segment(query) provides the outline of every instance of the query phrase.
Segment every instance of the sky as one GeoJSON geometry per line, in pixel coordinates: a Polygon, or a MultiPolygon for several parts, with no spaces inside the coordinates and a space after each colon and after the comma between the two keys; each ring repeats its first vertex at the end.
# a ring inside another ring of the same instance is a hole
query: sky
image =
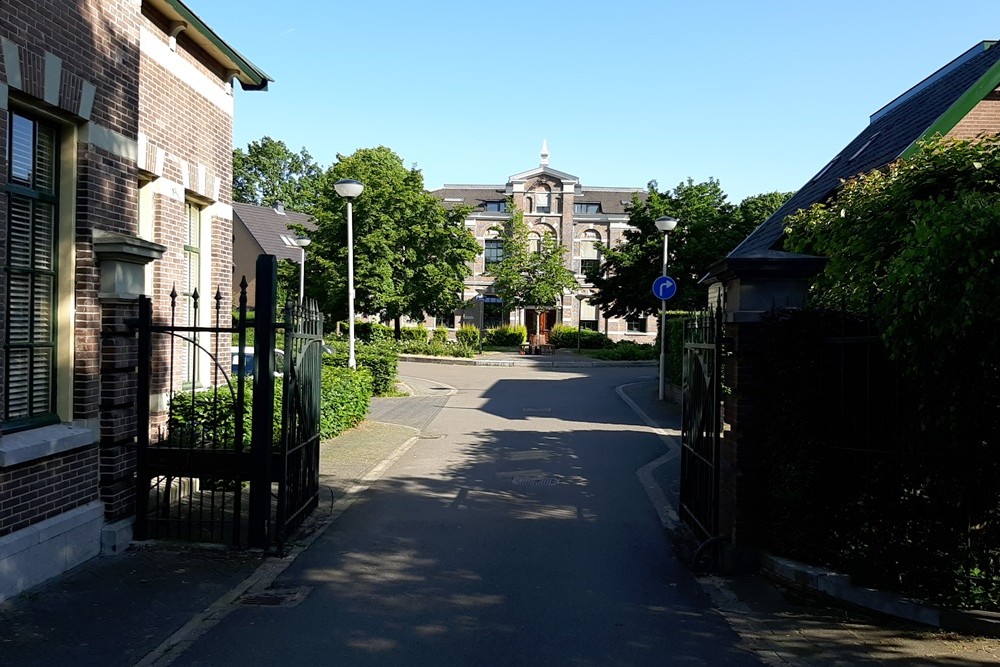
{"type": "Polygon", "coordinates": [[[428,190],[448,184],[505,184],[509,176],[539,166],[542,140],[548,141],[550,167],[577,176],[585,187],[643,187],[654,179],[662,192],[686,180],[717,179],[732,203],[762,192],[798,190],[867,125],[871,114],[982,40],[1000,39],[1000,3],[996,0],[841,0],[833,4],[798,0],[637,0],[516,3],[481,0],[282,0],[184,0],[189,7],[235,49],[274,79],[265,93],[237,90],[233,145],[241,148],[268,135],[295,151],[305,148],[323,168],[361,148],[387,146],[422,173],[428,190]]]}

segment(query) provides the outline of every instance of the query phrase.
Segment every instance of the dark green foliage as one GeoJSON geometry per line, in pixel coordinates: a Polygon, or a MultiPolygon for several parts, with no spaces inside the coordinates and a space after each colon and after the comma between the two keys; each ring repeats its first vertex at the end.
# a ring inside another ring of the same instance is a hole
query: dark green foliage
{"type": "Polygon", "coordinates": [[[668,214],[679,219],[676,229],[669,233],[669,274],[677,280],[678,294],[668,303],[669,307],[694,310],[705,308],[708,288],[697,283],[713,263],[722,259],[757,226],[790,197],[790,193],[769,193],[747,198],[738,206],[730,205],[717,180],[695,183],[690,179],[669,191],[659,192],[655,181],[649,183],[647,200],[634,199],[629,210],[631,228],[624,233],[624,242],[614,247],[601,247],[603,259],[598,273],[587,277],[598,291],[591,301],[609,315],[623,318],[645,316],[658,312],[661,303],[651,293],[651,284],[663,271],[663,234],[655,228],[655,219],[668,214]]]}
{"type": "MultiPolygon", "coordinates": [[[[235,441],[235,394],[227,385],[216,389],[194,392],[186,391],[175,394],[171,397],[168,430],[171,443],[181,446],[203,446],[214,442],[227,448],[232,447],[235,441]]],[[[249,381],[245,388],[244,441],[244,446],[249,447],[250,442],[252,390],[249,381]]],[[[275,411],[280,417],[280,409],[275,411]]]]}
{"type": "Polygon", "coordinates": [[[464,324],[456,332],[456,340],[460,343],[471,349],[478,349],[481,343],[481,332],[479,328],[473,325],[468,324],[464,324]]]}
{"type": "MultiPolygon", "coordinates": [[[[995,547],[1000,541],[1000,457],[993,414],[970,419],[963,406],[925,400],[924,387],[914,382],[891,360],[864,318],[831,311],[778,311],[766,316],[752,345],[745,348],[741,361],[752,365],[762,401],[754,415],[762,428],[758,485],[761,490],[764,549],[850,574],[859,584],[898,591],[938,604],[1000,610],[1000,581],[993,566],[995,547]],[[950,444],[957,434],[961,445],[950,444]],[[954,424],[956,413],[964,427],[954,424]]],[[[996,378],[968,377],[971,386],[996,382],[996,378]]],[[[946,400],[950,388],[944,386],[938,397],[946,400]]]]}
{"type": "Polygon", "coordinates": [[[612,347],[604,349],[599,349],[588,352],[587,356],[596,359],[611,361],[645,361],[658,359],[658,348],[652,345],[635,343],[635,342],[628,340],[617,341],[612,347]]]}
{"type": "Polygon", "coordinates": [[[434,356],[440,356],[464,358],[472,358],[478,351],[478,347],[471,347],[463,343],[436,339],[432,339],[428,341],[407,341],[400,344],[400,353],[434,356]]]}
{"type": "MultiPolygon", "coordinates": [[[[397,375],[398,353],[395,341],[390,340],[377,343],[367,343],[356,341],[355,356],[358,368],[366,368],[372,377],[372,390],[376,396],[388,395],[395,391],[395,386],[397,375]]],[[[333,353],[323,355],[324,366],[329,366],[346,368],[349,356],[349,346],[347,341],[339,340],[328,340],[327,344],[333,348],[333,353]]]]}
{"type": "Polygon", "coordinates": [[[448,343],[448,330],[444,327],[436,327],[433,331],[431,335],[432,341],[440,343],[448,343]]]}
{"type": "Polygon", "coordinates": [[[392,328],[384,325],[376,321],[357,321],[355,324],[355,333],[356,339],[368,343],[379,343],[392,340],[394,337],[392,328]]]}
{"type": "Polygon", "coordinates": [[[502,325],[502,326],[489,329],[485,332],[484,339],[484,344],[491,346],[504,347],[517,346],[527,341],[527,328],[523,325],[502,325]]]}
{"type": "Polygon", "coordinates": [[[249,143],[246,150],[236,148],[233,152],[233,201],[271,207],[281,201],[288,210],[308,212],[314,201],[317,181],[322,171],[304,148],[294,154],[284,143],[265,136],[260,140],[249,143]]]}
{"type": "Polygon", "coordinates": [[[404,342],[409,341],[414,341],[423,343],[427,342],[429,335],[428,331],[422,324],[421,326],[407,327],[400,328],[400,341],[404,342]]]}
{"type": "MultiPolygon", "coordinates": [[[[680,387],[683,381],[683,367],[684,325],[686,313],[668,312],[666,320],[667,328],[667,343],[666,375],[669,383],[680,387]]],[[[658,351],[660,343],[660,338],[658,336],[656,346],[658,351]]]]}
{"type": "Polygon", "coordinates": [[[614,344],[604,333],[587,329],[579,329],[565,325],[556,325],[550,330],[548,342],[558,348],[577,348],[577,338],[579,330],[579,348],[584,349],[604,349],[612,347],[614,344]]]}
{"type": "Polygon", "coordinates": [[[359,424],[367,414],[373,393],[372,374],[365,368],[360,368],[356,371],[341,367],[324,364],[322,371],[321,418],[320,430],[321,438],[326,439],[334,437],[342,432],[359,424]]]}

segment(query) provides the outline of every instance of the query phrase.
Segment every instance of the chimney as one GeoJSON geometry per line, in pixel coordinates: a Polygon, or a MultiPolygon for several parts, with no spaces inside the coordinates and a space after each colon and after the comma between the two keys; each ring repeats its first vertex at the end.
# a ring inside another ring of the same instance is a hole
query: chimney
{"type": "Polygon", "coordinates": [[[283,202],[279,201],[275,203],[274,208],[276,214],[281,215],[285,215],[284,206],[283,202]]]}

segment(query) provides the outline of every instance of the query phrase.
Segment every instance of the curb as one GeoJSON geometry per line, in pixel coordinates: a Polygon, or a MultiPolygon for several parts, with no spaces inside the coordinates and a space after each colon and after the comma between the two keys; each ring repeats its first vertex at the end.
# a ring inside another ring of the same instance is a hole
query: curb
{"type": "Polygon", "coordinates": [[[438,357],[410,354],[400,354],[398,357],[399,361],[422,363],[471,366],[494,367],[584,368],[605,367],[634,367],[657,366],[657,361],[604,361],[598,360],[582,361],[570,360],[502,359],[474,359],[451,357],[438,357]]]}
{"type": "Polygon", "coordinates": [[[814,592],[824,596],[883,614],[931,626],[942,630],[994,638],[1000,638],[1000,613],[972,610],[942,609],[923,604],[900,595],[853,585],[850,576],[761,552],[760,557],[760,569],[765,576],[796,589],[814,592]]]}

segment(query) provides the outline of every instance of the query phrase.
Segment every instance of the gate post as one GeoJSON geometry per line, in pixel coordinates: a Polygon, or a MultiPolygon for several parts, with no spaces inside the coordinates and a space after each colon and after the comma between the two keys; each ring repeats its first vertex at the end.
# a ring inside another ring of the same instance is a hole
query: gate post
{"type": "Polygon", "coordinates": [[[709,285],[710,298],[722,297],[724,306],[724,323],[727,352],[724,374],[731,393],[725,397],[723,410],[725,426],[718,451],[718,535],[729,543],[723,554],[723,568],[732,571],[751,570],[755,565],[762,538],[761,532],[763,507],[760,468],[763,449],[769,445],[758,416],[771,407],[771,397],[762,392],[759,382],[760,370],[752,360],[752,355],[761,338],[760,320],[765,312],[784,307],[804,307],[807,301],[809,280],[821,271],[826,262],[826,258],[778,251],[760,251],[726,258],[712,266],[703,282],[709,285]]]}
{"type": "Polygon", "coordinates": [[[136,470],[135,522],[134,533],[137,540],[147,539],[148,522],[149,480],[147,461],[150,442],[150,398],[152,355],[152,302],[147,296],[140,296],[138,303],[138,328],[137,352],[138,358],[136,416],[137,423],[136,434],[136,470]]]}
{"type": "Polygon", "coordinates": [[[252,548],[264,548],[268,546],[270,533],[271,473],[271,463],[273,443],[274,387],[274,367],[275,327],[277,288],[277,265],[275,255],[260,255],[256,262],[255,306],[254,323],[254,382],[251,436],[251,467],[249,497],[248,545],[252,548]]]}

